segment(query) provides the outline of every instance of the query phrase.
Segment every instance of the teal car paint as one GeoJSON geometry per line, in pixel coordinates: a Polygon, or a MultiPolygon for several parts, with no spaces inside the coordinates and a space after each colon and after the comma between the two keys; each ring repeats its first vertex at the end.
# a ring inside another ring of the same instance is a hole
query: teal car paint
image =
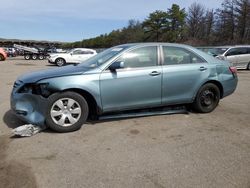
{"type": "Polygon", "coordinates": [[[194,108],[197,112],[205,113],[210,112],[215,109],[218,104],[220,99],[232,94],[235,90],[238,82],[236,69],[227,62],[217,59],[190,46],[178,44],[162,43],[136,43],[134,44],[125,44],[108,49],[78,65],[74,65],[35,72],[21,76],[15,82],[11,96],[11,107],[15,114],[23,120],[29,123],[40,125],[46,124],[55,131],[62,132],[67,132],[79,129],[86,120],[93,114],[97,116],[107,113],[121,111],[165,106],[179,104],[193,104],[194,108]]]}

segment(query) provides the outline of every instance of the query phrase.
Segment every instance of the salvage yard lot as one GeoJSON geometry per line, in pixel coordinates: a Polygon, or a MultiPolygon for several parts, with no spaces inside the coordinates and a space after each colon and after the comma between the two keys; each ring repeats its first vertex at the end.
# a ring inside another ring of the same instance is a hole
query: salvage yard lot
{"type": "Polygon", "coordinates": [[[142,188],[147,187],[151,188],[176,187],[226,187],[250,187],[250,71],[243,70],[238,72],[239,80],[237,91],[232,95],[222,100],[214,112],[207,114],[197,114],[193,113],[136,118],[89,123],[76,132],[64,134],[59,134],[48,130],[29,138],[12,138],[11,129],[23,124],[11,114],[9,103],[10,94],[15,78],[24,73],[49,68],[58,68],[48,64],[46,60],[40,61],[25,61],[19,56],[0,63],[0,113],[1,117],[0,122],[0,187],[40,187],[44,188],[55,187],[131,187],[142,188]]]}

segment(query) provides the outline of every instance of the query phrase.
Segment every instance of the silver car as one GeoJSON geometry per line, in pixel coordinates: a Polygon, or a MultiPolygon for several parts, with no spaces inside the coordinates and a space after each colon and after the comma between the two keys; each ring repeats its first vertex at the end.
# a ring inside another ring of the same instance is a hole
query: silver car
{"type": "Polygon", "coordinates": [[[219,59],[222,59],[227,60],[233,64],[233,66],[234,66],[240,69],[250,69],[250,46],[235,46],[231,47],[221,47],[215,48],[216,50],[222,52],[219,54],[217,54],[219,59]]]}
{"type": "Polygon", "coordinates": [[[136,44],[127,44],[114,47],[106,50],[89,59],[83,63],[79,64],[26,74],[18,78],[15,82],[11,96],[11,108],[16,114],[26,122],[38,125],[45,124],[55,131],[62,132],[74,131],[80,128],[90,116],[98,117],[108,113],[147,108],[162,107],[169,105],[184,104],[192,104],[192,106],[197,112],[206,113],[213,111],[216,107],[221,99],[231,94],[235,91],[238,82],[236,68],[231,66],[228,62],[217,59],[199,50],[189,46],[177,44],[161,43],[138,43],[136,44]]]}

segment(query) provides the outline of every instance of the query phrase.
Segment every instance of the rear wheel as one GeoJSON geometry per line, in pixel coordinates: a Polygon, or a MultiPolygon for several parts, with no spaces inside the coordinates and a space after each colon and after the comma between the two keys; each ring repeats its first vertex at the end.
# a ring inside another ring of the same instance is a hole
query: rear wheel
{"type": "Polygon", "coordinates": [[[247,66],[247,70],[250,70],[250,61],[247,66]]]}
{"type": "Polygon", "coordinates": [[[82,124],[86,122],[89,112],[89,110],[87,102],[82,96],[74,92],[65,92],[63,93],[58,93],[53,95],[48,98],[48,107],[46,119],[46,122],[49,127],[54,130],[61,133],[66,132],[70,132],[75,131],[81,128],[82,124]]]}
{"type": "Polygon", "coordinates": [[[62,58],[58,58],[58,60],[57,58],[55,62],[56,64],[56,65],[60,67],[65,65],[66,61],[62,58]]]}
{"type": "Polygon", "coordinates": [[[44,59],[44,55],[39,55],[38,58],[39,60],[43,60],[44,59]]]}
{"type": "Polygon", "coordinates": [[[195,100],[193,104],[193,108],[198,112],[203,113],[208,113],[213,111],[217,106],[219,102],[220,98],[220,91],[218,87],[214,84],[210,83],[207,83],[200,88],[198,92],[195,100]]]}
{"type": "Polygon", "coordinates": [[[25,60],[30,60],[31,58],[32,57],[28,54],[24,55],[24,57],[25,60]]]}

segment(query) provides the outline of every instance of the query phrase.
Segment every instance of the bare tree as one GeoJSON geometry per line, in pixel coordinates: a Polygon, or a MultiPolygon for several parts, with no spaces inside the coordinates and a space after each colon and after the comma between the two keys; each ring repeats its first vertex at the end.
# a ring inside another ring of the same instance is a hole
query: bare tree
{"type": "Polygon", "coordinates": [[[215,22],[214,13],[213,9],[211,10],[207,10],[205,18],[205,31],[206,29],[205,33],[206,35],[205,34],[206,38],[208,38],[209,39],[213,33],[214,23],[215,22]]]}
{"type": "Polygon", "coordinates": [[[216,10],[216,32],[217,42],[221,42],[229,44],[233,44],[235,41],[236,23],[235,7],[236,7],[235,0],[224,0],[222,4],[222,8],[216,10]]]}
{"type": "Polygon", "coordinates": [[[238,31],[237,32],[239,39],[240,43],[241,42],[245,41],[245,39],[249,39],[250,37],[250,0],[238,0],[236,1],[235,2],[236,6],[235,8],[237,24],[238,31]]]}
{"type": "Polygon", "coordinates": [[[188,29],[189,37],[196,38],[201,38],[202,36],[202,32],[201,32],[203,28],[203,24],[202,24],[204,20],[205,8],[200,4],[195,2],[190,6],[188,10],[187,21],[187,25],[188,29]]]}

